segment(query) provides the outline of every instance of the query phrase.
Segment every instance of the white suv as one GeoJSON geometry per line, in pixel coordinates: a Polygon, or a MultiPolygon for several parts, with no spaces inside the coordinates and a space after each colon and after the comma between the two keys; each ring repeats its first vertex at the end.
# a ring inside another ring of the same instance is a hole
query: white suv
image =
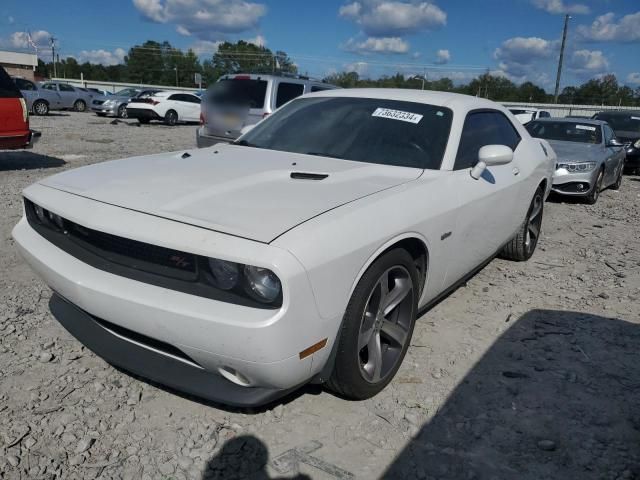
{"type": "Polygon", "coordinates": [[[204,94],[201,106],[200,126],[197,131],[196,136],[198,148],[207,147],[220,142],[230,142],[239,137],[242,129],[247,126],[254,125],[278,108],[294,98],[307,93],[339,88],[333,85],[301,76],[293,76],[254,74],[237,74],[223,76],[204,94]]]}

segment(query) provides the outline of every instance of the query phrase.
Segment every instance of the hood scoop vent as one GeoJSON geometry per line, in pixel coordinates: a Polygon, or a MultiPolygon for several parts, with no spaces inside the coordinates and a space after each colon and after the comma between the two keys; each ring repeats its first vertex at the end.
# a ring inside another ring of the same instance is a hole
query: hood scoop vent
{"type": "Polygon", "coordinates": [[[291,172],[290,178],[294,179],[307,180],[312,180],[317,181],[326,179],[330,175],[326,174],[304,172],[291,172]]]}

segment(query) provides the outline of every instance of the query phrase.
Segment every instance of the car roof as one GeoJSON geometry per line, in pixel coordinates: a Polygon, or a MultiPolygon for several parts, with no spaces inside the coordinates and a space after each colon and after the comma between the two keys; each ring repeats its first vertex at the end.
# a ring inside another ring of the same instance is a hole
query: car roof
{"type": "Polygon", "coordinates": [[[636,116],[640,116],[640,110],[605,110],[597,113],[597,115],[605,114],[609,115],[622,116],[629,116],[631,115],[636,116]]]}
{"type": "Polygon", "coordinates": [[[534,122],[543,123],[551,123],[549,122],[558,123],[578,123],[588,125],[600,126],[608,123],[603,120],[592,119],[584,118],[578,118],[556,117],[552,117],[550,118],[542,118],[534,120],[534,122]]]}
{"type": "Polygon", "coordinates": [[[258,79],[267,80],[274,79],[295,80],[317,84],[322,84],[330,87],[339,88],[339,87],[321,80],[302,75],[275,74],[257,73],[236,73],[234,74],[226,74],[221,77],[221,79],[230,79],[232,80],[239,76],[239,79],[248,77],[251,79],[258,79]]]}
{"type": "Polygon", "coordinates": [[[363,98],[393,100],[428,104],[432,105],[452,108],[473,109],[478,109],[487,108],[497,110],[504,110],[503,106],[487,99],[456,93],[425,90],[405,89],[369,88],[354,88],[352,89],[331,89],[307,94],[303,97],[330,97],[363,98]]]}
{"type": "Polygon", "coordinates": [[[187,94],[196,96],[195,95],[195,94],[189,91],[173,90],[163,90],[155,93],[154,96],[159,97],[166,97],[170,96],[174,94],[187,94]]]}

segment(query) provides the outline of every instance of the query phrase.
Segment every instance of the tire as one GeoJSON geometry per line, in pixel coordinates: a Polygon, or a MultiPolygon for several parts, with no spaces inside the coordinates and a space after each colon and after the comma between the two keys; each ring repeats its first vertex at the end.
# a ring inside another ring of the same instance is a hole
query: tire
{"type": "Polygon", "coordinates": [[[76,100],[73,107],[76,112],[84,112],[86,109],[86,102],[83,100],[76,100]]]}
{"type": "Polygon", "coordinates": [[[621,167],[618,174],[616,181],[614,184],[612,184],[610,188],[613,190],[619,190],[621,186],[623,174],[623,167],[621,167]]]}
{"type": "Polygon", "coordinates": [[[346,398],[357,400],[367,399],[379,393],[394,377],[403,360],[409,345],[415,324],[419,289],[419,280],[414,260],[406,250],[398,248],[386,253],[374,262],[368,269],[357,284],[346,309],[338,336],[335,362],[330,377],[327,382],[327,387],[336,393],[346,398]],[[378,355],[372,355],[377,349],[378,355]],[[382,302],[386,297],[389,302],[382,302]]]}
{"type": "Polygon", "coordinates": [[[594,205],[597,201],[601,192],[604,174],[604,170],[601,169],[591,191],[585,198],[585,202],[590,205],[594,205]]]}
{"type": "Polygon", "coordinates": [[[544,206],[544,190],[540,185],[534,195],[524,220],[517,233],[503,249],[500,254],[501,258],[514,261],[527,261],[533,254],[535,250],[540,236],[544,206]]]}
{"type": "Polygon", "coordinates": [[[49,112],[49,106],[47,102],[43,100],[37,100],[33,103],[32,108],[33,112],[35,115],[42,116],[47,115],[49,112]]]}
{"type": "Polygon", "coordinates": [[[128,118],[127,109],[127,104],[123,104],[119,106],[117,110],[117,117],[120,118],[128,118]]]}
{"type": "Polygon", "coordinates": [[[164,119],[164,123],[169,126],[175,126],[178,122],[178,114],[174,110],[170,110],[166,112],[164,119]]]}

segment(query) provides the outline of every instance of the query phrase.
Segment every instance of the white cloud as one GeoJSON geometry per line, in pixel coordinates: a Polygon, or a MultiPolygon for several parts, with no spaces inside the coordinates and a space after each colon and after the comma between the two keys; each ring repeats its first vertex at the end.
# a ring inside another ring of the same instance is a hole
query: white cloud
{"type": "Polygon", "coordinates": [[[437,6],[428,2],[418,2],[371,0],[360,0],[342,6],[339,10],[339,15],[344,18],[353,21],[362,28],[363,32],[369,36],[378,37],[391,37],[403,35],[420,31],[440,28],[446,24],[447,14],[437,6]]]}
{"type": "Polygon", "coordinates": [[[494,52],[494,57],[499,63],[499,68],[508,75],[516,77],[525,77],[532,74],[535,69],[535,65],[553,56],[556,48],[556,42],[551,41],[537,37],[516,37],[505,40],[494,52]]]}
{"type": "Polygon", "coordinates": [[[344,65],[344,72],[356,72],[360,76],[366,76],[369,72],[369,67],[368,63],[364,62],[357,62],[344,65]]]}
{"type": "Polygon", "coordinates": [[[631,74],[630,72],[626,78],[626,82],[631,84],[640,85],[640,72],[632,72],[631,74]]]}
{"type": "Polygon", "coordinates": [[[587,5],[581,4],[567,4],[562,0],[532,0],[532,4],[536,7],[552,14],[590,14],[590,9],[587,5]]]}
{"type": "Polygon", "coordinates": [[[8,23],[11,25],[15,23],[15,18],[12,16],[8,16],[7,19],[8,23]]]}
{"type": "Polygon", "coordinates": [[[255,36],[257,37],[245,39],[246,42],[251,43],[257,46],[261,47],[265,47],[267,43],[265,36],[260,35],[255,36]]]}
{"type": "Polygon", "coordinates": [[[403,54],[408,52],[410,45],[399,37],[388,37],[378,38],[370,37],[363,41],[358,41],[352,38],[347,41],[343,48],[344,50],[362,54],[374,53],[391,54],[403,54]]]}
{"type": "MultiPolygon", "coordinates": [[[[8,39],[0,40],[0,45],[18,49],[33,49],[29,41],[29,34],[23,31],[21,32],[15,32],[10,35],[8,39]]],[[[49,47],[49,43],[51,35],[48,31],[40,30],[31,32],[31,38],[34,44],[40,49],[45,47],[49,47]]]]}
{"type": "Polygon", "coordinates": [[[635,13],[626,15],[616,22],[616,15],[611,12],[601,16],[597,17],[595,21],[589,26],[582,25],[578,27],[577,32],[583,39],[593,41],[637,42],[640,41],[640,11],[635,13]]]}
{"type": "Polygon", "coordinates": [[[451,59],[450,51],[445,49],[441,49],[436,52],[436,58],[435,63],[441,65],[448,63],[451,59]]]}
{"type": "Polygon", "coordinates": [[[87,62],[109,66],[118,64],[123,62],[126,52],[123,48],[118,48],[113,51],[108,51],[103,49],[93,50],[82,50],[77,57],[78,62],[82,63],[87,62]]]}
{"type": "Polygon", "coordinates": [[[578,74],[589,75],[606,72],[609,68],[609,63],[603,52],[598,50],[592,51],[585,49],[574,51],[570,58],[569,67],[578,74]]]}
{"type": "Polygon", "coordinates": [[[148,19],[155,22],[175,24],[179,33],[192,35],[201,40],[217,40],[229,33],[239,33],[256,28],[260,20],[266,13],[265,5],[242,0],[133,0],[134,6],[148,19]]]}
{"type": "Polygon", "coordinates": [[[191,49],[197,56],[212,56],[217,50],[222,41],[215,41],[217,42],[202,40],[198,40],[192,44],[187,48],[191,49]]]}

